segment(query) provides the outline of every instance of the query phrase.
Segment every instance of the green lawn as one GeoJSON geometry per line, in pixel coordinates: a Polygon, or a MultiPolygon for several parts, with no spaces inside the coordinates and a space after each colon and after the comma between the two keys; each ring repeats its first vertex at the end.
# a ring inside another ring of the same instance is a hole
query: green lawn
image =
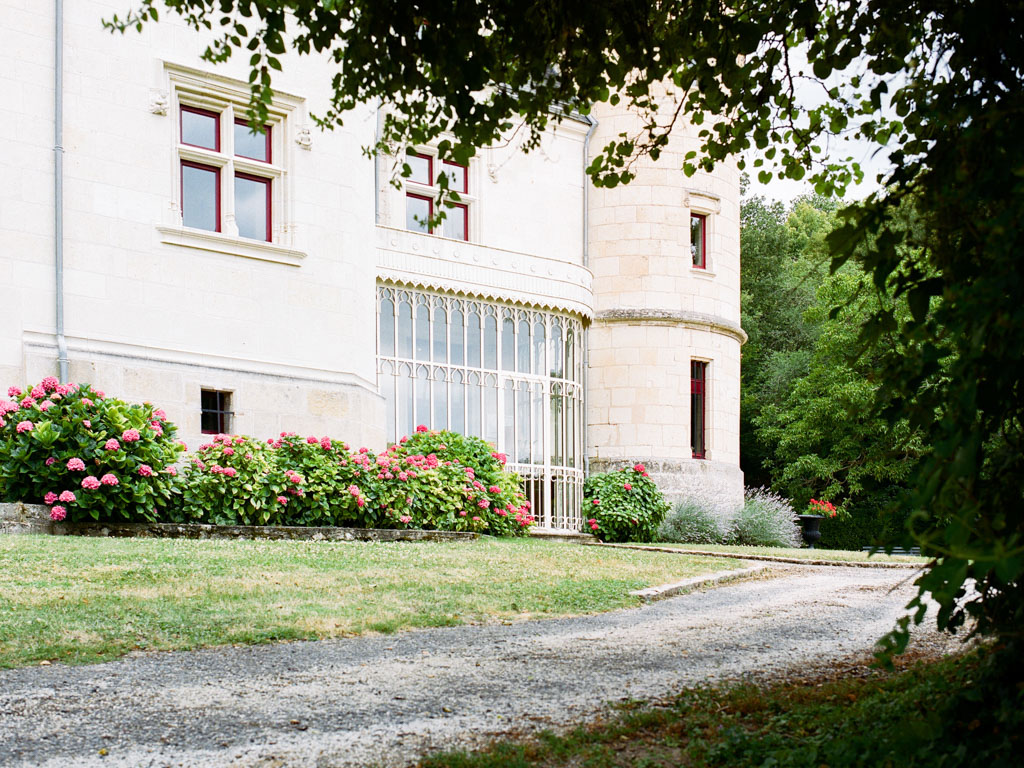
{"type": "Polygon", "coordinates": [[[880,552],[876,554],[859,551],[800,548],[761,547],[730,545],[689,544],[664,543],[652,546],[697,551],[734,554],[738,557],[749,556],[767,556],[819,560],[826,560],[846,562],[892,562],[927,563],[929,558],[910,556],[891,556],[880,552]]]}
{"type": "Polygon", "coordinates": [[[1014,676],[1001,680],[990,672],[983,684],[985,654],[975,654],[913,665],[903,671],[885,673],[863,667],[836,670],[827,676],[764,687],[749,684],[730,687],[690,689],[657,708],[636,702],[611,717],[580,727],[563,736],[547,732],[532,740],[498,742],[475,753],[453,752],[433,755],[419,762],[420,768],[745,768],[863,768],[867,766],[921,768],[936,766],[987,768],[1019,766],[1021,735],[1024,731],[1020,690],[1014,691],[1014,676]]]}
{"type": "Polygon", "coordinates": [[[599,612],[638,604],[628,591],[737,567],[735,560],[589,547],[556,541],[483,539],[471,542],[375,543],[113,539],[39,536],[0,536],[0,667],[20,666],[47,660],[80,663],[111,659],[136,649],[180,649],[292,639],[312,639],[492,620],[513,620],[599,612]]]}

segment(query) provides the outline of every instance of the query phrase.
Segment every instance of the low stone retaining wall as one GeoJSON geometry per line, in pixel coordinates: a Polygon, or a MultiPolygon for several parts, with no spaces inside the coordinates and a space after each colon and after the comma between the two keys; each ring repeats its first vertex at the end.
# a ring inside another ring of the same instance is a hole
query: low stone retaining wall
{"type": "Polygon", "coordinates": [[[434,531],[414,529],[370,529],[327,527],[276,526],[232,526],[189,523],[99,523],[95,522],[55,523],[49,519],[49,510],[47,506],[5,503],[0,505],[0,534],[43,534],[102,537],[210,539],[323,540],[334,541],[471,541],[479,538],[479,534],[471,532],[434,531]]]}

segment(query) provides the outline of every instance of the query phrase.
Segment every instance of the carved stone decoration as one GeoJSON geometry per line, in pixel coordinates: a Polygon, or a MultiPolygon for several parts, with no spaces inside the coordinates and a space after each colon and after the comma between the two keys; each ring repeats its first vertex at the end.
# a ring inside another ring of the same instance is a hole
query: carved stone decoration
{"type": "Polygon", "coordinates": [[[165,116],[168,112],[169,106],[169,97],[168,92],[163,90],[153,89],[149,95],[149,110],[152,114],[165,116]]]}
{"type": "Polygon", "coordinates": [[[300,126],[296,133],[295,142],[299,147],[305,150],[311,150],[312,144],[312,137],[310,128],[307,126],[300,126]]]}

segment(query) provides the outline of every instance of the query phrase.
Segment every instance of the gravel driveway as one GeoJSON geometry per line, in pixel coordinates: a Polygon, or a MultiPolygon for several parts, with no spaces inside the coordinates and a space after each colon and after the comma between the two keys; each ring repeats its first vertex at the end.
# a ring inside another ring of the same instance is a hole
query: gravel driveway
{"type": "Polygon", "coordinates": [[[915,590],[910,584],[916,572],[861,568],[796,566],[775,569],[770,575],[612,613],[576,618],[407,632],[398,635],[187,652],[137,654],[119,661],[80,667],[52,666],[0,671],[0,766],[197,766],[278,768],[401,765],[428,750],[476,743],[503,731],[571,725],[593,715],[607,703],[627,698],[659,698],[695,682],[781,673],[793,667],[863,652],[890,628],[915,590]]]}

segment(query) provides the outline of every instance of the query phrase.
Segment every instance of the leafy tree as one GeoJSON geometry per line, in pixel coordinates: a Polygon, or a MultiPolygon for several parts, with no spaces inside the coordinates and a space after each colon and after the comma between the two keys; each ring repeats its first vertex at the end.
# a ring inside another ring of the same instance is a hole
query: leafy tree
{"type": "Polygon", "coordinates": [[[463,160],[521,119],[534,137],[557,114],[605,100],[623,100],[645,119],[644,130],[609,143],[589,167],[595,183],[611,186],[628,180],[637,154],[657,156],[677,118],[701,127],[701,146],[684,163],[687,174],[754,146],[761,150],[759,178],[809,176],[819,194],[834,193],[862,174],[856,163],[824,161],[823,144],[830,135],[850,133],[891,150],[886,192],[843,211],[844,223],[827,240],[836,268],[857,253],[875,285],[908,302],[909,318],[898,314],[892,305],[873,308],[860,338],[877,341],[893,333],[913,342],[908,351],[879,358],[880,396],[875,406],[892,424],[906,418],[931,447],[913,480],[920,539],[941,556],[920,581],[922,614],[926,592],[940,603],[939,625],[954,628],[972,616],[981,631],[997,631],[1008,642],[1018,642],[1024,617],[1024,300],[1019,258],[1024,237],[1024,144],[1018,137],[1024,106],[1024,8],[1023,0],[715,0],[515,0],[412,0],[139,0],[135,12],[111,22],[115,28],[143,25],[165,5],[199,28],[223,30],[205,54],[214,62],[240,48],[250,51],[254,86],[253,116],[258,118],[270,97],[271,77],[288,45],[301,53],[322,52],[333,60],[334,99],[321,120],[334,124],[355,104],[381,98],[388,106],[383,139],[411,145],[441,137],[440,154],[463,160]],[[669,116],[660,112],[651,90],[666,81],[681,93],[669,116]],[[921,216],[920,232],[899,226],[899,211],[908,199],[921,216]],[[797,98],[797,83],[818,82],[821,101],[808,108],[797,98]],[[967,580],[973,578],[978,592],[961,600],[967,580]],[[887,100],[896,113],[891,119],[878,111],[887,100]]]}

